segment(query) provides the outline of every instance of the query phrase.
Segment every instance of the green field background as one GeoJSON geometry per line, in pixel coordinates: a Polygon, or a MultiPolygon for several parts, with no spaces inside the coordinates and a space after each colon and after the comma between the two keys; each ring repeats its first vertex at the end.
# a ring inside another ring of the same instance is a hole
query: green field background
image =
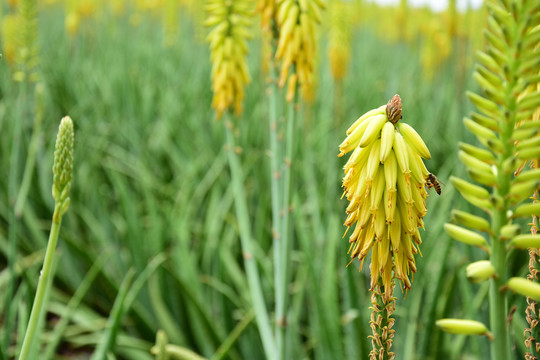
{"type": "MultiPolygon", "coordinates": [[[[99,345],[111,340],[109,359],[153,359],[150,350],[160,329],[165,331],[170,342],[210,359],[263,359],[264,355],[255,321],[242,259],[231,179],[226,155],[224,126],[211,109],[211,68],[202,4],[184,2],[179,8],[173,42],[166,44],[160,10],[138,10],[134,5],[118,15],[103,11],[82,18],[74,35],[66,33],[63,4],[39,4],[39,82],[44,90],[40,101],[34,94],[35,83],[13,81],[17,66],[5,56],[0,63],[0,203],[0,359],[12,359],[18,351],[30,311],[46,245],[54,203],[51,195],[54,142],[61,116],[69,115],[75,123],[75,155],[70,207],[63,220],[54,281],[47,310],[42,353],[53,359],[86,359],[99,345]],[[19,191],[33,133],[38,142],[31,180],[23,212],[15,217],[9,181],[19,191]],[[36,134],[35,114],[43,114],[40,129],[36,134]],[[13,137],[20,126],[20,139],[13,137]]],[[[344,227],[346,200],[340,200],[344,160],[336,156],[348,126],[366,111],[386,103],[397,92],[403,100],[403,121],[411,124],[424,139],[433,156],[425,165],[445,184],[450,175],[467,176],[457,159],[458,141],[476,142],[464,129],[461,119],[472,109],[464,91],[478,89],[472,80],[474,50],[483,44],[480,34],[484,21],[482,9],[459,14],[462,35],[449,35],[448,55],[428,67],[421,57],[430,40],[429,23],[444,21],[446,15],[410,8],[407,26],[420,29],[406,38],[401,38],[396,8],[381,8],[357,2],[349,27],[351,59],[341,85],[332,78],[328,56],[330,18],[325,16],[320,28],[314,101],[301,103],[295,125],[294,159],[292,163],[292,271],[289,340],[291,359],[367,359],[369,351],[369,268],[350,261],[344,227]]],[[[453,208],[470,209],[451,185],[443,185],[441,196],[429,190],[421,250],[412,289],[406,295],[396,288],[397,304],[394,349],[397,359],[488,359],[489,339],[443,334],[433,323],[443,317],[468,318],[488,322],[487,284],[470,284],[464,275],[467,263],[485,258],[482,252],[451,240],[442,230],[453,208]]],[[[270,187],[268,96],[268,73],[264,71],[258,16],[254,17],[248,62],[253,80],[247,87],[243,115],[234,118],[239,156],[245,173],[244,189],[247,197],[258,268],[270,315],[274,312],[270,187]]],[[[515,351],[522,355],[525,301],[520,297],[509,297],[518,306],[512,324],[515,351]]],[[[513,254],[511,274],[522,275],[527,271],[527,254],[513,254]]],[[[3,17],[17,10],[8,3],[3,3],[3,17]]]]}

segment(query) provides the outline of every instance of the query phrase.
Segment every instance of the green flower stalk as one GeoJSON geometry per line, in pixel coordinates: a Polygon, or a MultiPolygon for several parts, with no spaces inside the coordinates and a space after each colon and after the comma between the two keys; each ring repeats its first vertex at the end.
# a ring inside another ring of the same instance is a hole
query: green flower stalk
{"type": "Polygon", "coordinates": [[[384,296],[385,292],[385,289],[380,280],[372,292],[371,297],[372,306],[369,308],[372,310],[370,322],[370,326],[373,334],[368,337],[372,339],[372,349],[369,354],[370,360],[387,359],[392,360],[396,355],[390,350],[395,332],[392,328],[396,320],[392,318],[392,314],[395,310],[395,297],[391,296],[395,285],[392,284],[389,297],[384,296]]]}
{"type": "Polygon", "coordinates": [[[533,119],[533,114],[540,106],[539,76],[540,70],[540,49],[538,45],[540,38],[540,2],[532,0],[490,0],[485,3],[489,14],[484,32],[486,47],[477,53],[477,63],[474,77],[482,90],[481,94],[470,93],[466,94],[477,109],[464,122],[465,127],[475,135],[480,145],[460,144],[459,157],[466,167],[469,175],[477,184],[457,178],[451,180],[454,186],[468,202],[487,213],[490,220],[460,211],[458,217],[452,216],[457,224],[446,224],[445,229],[449,235],[457,240],[485,249],[495,273],[490,278],[490,329],[495,339],[491,343],[491,359],[512,359],[507,318],[508,312],[507,288],[536,299],[539,294],[537,284],[524,279],[510,278],[507,253],[510,248],[521,248],[539,244],[540,238],[536,235],[526,236],[518,235],[521,227],[513,222],[514,218],[536,216],[540,213],[540,207],[524,202],[537,191],[540,181],[540,172],[536,169],[523,171],[523,164],[540,157],[540,122],[533,119]]]}
{"type": "Polygon", "coordinates": [[[54,276],[52,268],[56,246],[60,230],[62,217],[66,212],[70,202],[69,195],[72,181],[73,161],[74,133],[73,123],[70,117],[65,116],[61,121],[56,141],[54,157],[53,172],[53,182],[52,193],[55,200],[55,206],[50,234],[43,265],[40,275],[28,326],[25,335],[19,358],[19,360],[25,360],[30,358],[32,345],[37,340],[38,329],[40,318],[43,314],[46,306],[47,300],[45,296],[47,287],[49,288],[54,276]]]}
{"type": "MultiPolygon", "coordinates": [[[[525,344],[528,350],[524,357],[528,360],[537,359],[540,352],[540,348],[538,323],[540,319],[540,315],[538,305],[534,299],[527,297],[526,320],[529,326],[524,330],[525,344]]],[[[534,246],[528,246],[529,258],[529,273],[526,278],[531,281],[537,282],[540,280],[538,275],[539,271],[540,255],[540,241],[534,246]]],[[[537,238],[538,229],[537,224],[538,217],[534,215],[530,224],[531,228],[530,235],[532,237],[537,238]]],[[[538,190],[534,196],[533,204],[538,204],[538,190]]],[[[538,165],[536,160],[534,165],[538,165]]]]}
{"type": "Polygon", "coordinates": [[[421,138],[412,127],[407,124],[398,122],[402,117],[402,106],[400,96],[396,94],[388,104],[367,112],[358,119],[347,131],[347,137],[340,146],[340,157],[352,151],[352,154],[344,167],[345,175],[343,179],[344,194],[349,202],[345,224],[348,228],[355,226],[349,238],[350,245],[349,252],[352,259],[357,258],[362,263],[371,251],[371,266],[372,318],[370,323],[373,331],[372,341],[373,347],[371,359],[392,359],[395,355],[390,352],[393,335],[391,315],[395,306],[393,294],[396,278],[407,291],[412,286],[412,274],[416,272],[415,256],[419,251],[421,237],[418,229],[423,226],[423,218],[427,210],[425,202],[427,195],[426,186],[433,186],[436,179],[426,168],[422,160],[430,158],[430,152],[421,138]]]}

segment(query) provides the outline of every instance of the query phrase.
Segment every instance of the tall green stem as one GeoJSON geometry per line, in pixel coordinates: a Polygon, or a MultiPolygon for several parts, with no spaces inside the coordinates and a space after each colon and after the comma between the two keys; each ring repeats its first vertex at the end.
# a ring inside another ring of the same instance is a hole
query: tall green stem
{"type": "Polygon", "coordinates": [[[274,279],[276,311],[275,315],[276,319],[276,338],[277,354],[282,358],[283,343],[284,337],[283,325],[281,316],[282,312],[283,286],[281,285],[284,269],[280,266],[281,248],[281,243],[283,238],[282,227],[282,218],[281,213],[283,205],[282,201],[283,185],[283,175],[279,165],[283,162],[283,152],[280,146],[279,137],[279,128],[277,120],[277,104],[276,93],[277,89],[276,80],[276,71],[274,63],[270,59],[270,84],[268,89],[269,97],[269,125],[270,147],[271,189],[272,217],[272,228],[274,267],[274,279]]]}
{"type": "MultiPolygon", "coordinates": [[[[490,292],[489,296],[490,300],[490,318],[491,330],[494,336],[494,341],[491,341],[491,350],[492,354],[491,358],[494,360],[501,360],[510,359],[510,351],[508,331],[506,322],[507,316],[507,301],[505,292],[501,291],[501,287],[506,283],[507,279],[506,248],[506,244],[502,241],[498,239],[498,235],[492,237],[491,256],[491,262],[496,269],[497,277],[491,280],[490,292]]],[[[505,214],[500,211],[493,217],[493,227],[496,234],[500,234],[500,229],[505,222],[505,214]]]]}
{"type": "Polygon", "coordinates": [[[18,360],[25,360],[29,358],[30,351],[38,328],[40,313],[41,315],[46,305],[45,292],[53,278],[52,267],[61,224],[60,210],[61,206],[60,204],[56,204],[48,243],[43,266],[39,279],[34,302],[32,309],[28,326],[24,339],[20,355],[18,360]]]}
{"type": "Polygon", "coordinates": [[[227,144],[227,154],[231,173],[233,190],[235,197],[235,208],[238,221],[243,258],[250,292],[254,310],[256,315],[256,320],[260,333],[262,343],[267,359],[276,359],[276,349],[262,290],[259,273],[253,252],[252,245],[252,237],[248,209],[243,185],[244,177],[240,162],[235,152],[235,145],[232,124],[229,120],[229,115],[226,113],[223,120],[225,125],[227,144]]]}
{"type": "MultiPolygon", "coordinates": [[[[500,289],[508,281],[506,255],[506,243],[500,239],[501,228],[508,223],[507,214],[509,207],[507,196],[509,192],[512,177],[512,173],[505,172],[504,164],[514,156],[514,150],[512,136],[513,131],[516,125],[516,101],[514,91],[517,81],[519,50],[519,41],[514,41],[509,50],[508,72],[504,91],[505,95],[504,104],[501,111],[504,115],[499,123],[501,127],[500,138],[503,148],[503,154],[499,157],[497,165],[498,169],[497,178],[498,185],[495,192],[497,198],[503,202],[495,210],[492,220],[491,256],[490,260],[496,271],[497,277],[491,280],[490,293],[490,326],[495,339],[491,343],[492,359],[497,360],[511,359],[509,334],[507,324],[507,298],[506,293],[500,289]]],[[[516,31],[518,28],[517,24],[522,20],[519,14],[514,15],[518,17],[514,29],[513,39],[519,39],[519,35],[516,31]]]]}
{"type": "Polygon", "coordinates": [[[370,325],[372,329],[372,350],[370,353],[370,359],[386,360],[390,360],[394,359],[394,353],[390,351],[393,341],[395,330],[392,329],[395,321],[392,317],[393,312],[395,309],[395,302],[396,298],[392,295],[395,287],[395,282],[392,282],[392,287],[390,291],[390,296],[386,298],[384,285],[381,278],[379,278],[379,282],[371,292],[371,298],[372,306],[370,307],[371,311],[371,316],[370,325]]]}
{"type": "Polygon", "coordinates": [[[297,105],[297,95],[294,100],[288,103],[287,114],[286,132],[285,155],[283,159],[283,178],[281,212],[282,217],[281,222],[280,238],[277,244],[279,248],[279,257],[275,263],[275,266],[279,267],[281,272],[277,284],[279,291],[276,291],[280,296],[276,298],[276,317],[277,321],[276,332],[276,336],[280,359],[287,359],[286,339],[287,327],[288,324],[287,315],[289,300],[288,289],[290,274],[290,256],[292,245],[290,237],[290,225],[289,225],[291,206],[290,201],[291,179],[291,165],[293,160],[294,134],[296,109],[297,105]]]}

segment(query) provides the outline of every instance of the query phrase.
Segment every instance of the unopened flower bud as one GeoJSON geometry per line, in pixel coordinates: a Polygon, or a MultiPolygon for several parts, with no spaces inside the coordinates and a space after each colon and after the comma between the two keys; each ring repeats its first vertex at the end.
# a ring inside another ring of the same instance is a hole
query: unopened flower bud
{"type": "Polygon", "coordinates": [[[475,232],[461,227],[453,224],[448,223],[443,226],[447,234],[454,239],[467,244],[476,246],[481,247],[487,245],[485,238],[481,235],[475,232]]]}
{"type": "Polygon", "coordinates": [[[504,226],[503,226],[500,231],[500,239],[503,240],[508,240],[519,234],[521,230],[519,226],[516,224],[508,224],[504,226]]]}
{"type": "Polygon", "coordinates": [[[57,136],[54,155],[53,174],[53,183],[52,194],[56,202],[61,204],[65,202],[68,196],[71,185],[73,165],[73,157],[74,135],[73,123],[70,117],[68,116],[62,118],[57,136]]]}
{"type": "Polygon", "coordinates": [[[467,278],[472,282],[479,283],[489,279],[495,274],[495,269],[491,262],[487,260],[483,260],[475,262],[468,265],[466,269],[467,278]]]}
{"type": "Polygon", "coordinates": [[[529,203],[521,205],[515,209],[512,215],[514,217],[520,217],[539,216],[540,214],[540,202],[535,202],[537,203],[529,203]]]}
{"type": "Polygon", "coordinates": [[[511,245],[517,248],[523,249],[532,248],[540,248],[540,235],[526,234],[522,234],[524,235],[519,235],[514,237],[511,241],[511,245]]]}
{"type": "Polygon", "coordinates": [[[540,301],[540,284],[530,281],[524,278],[517,277],[513,277],[508,280],[507,286],[513,291],[517,293],[531,298],[536,301],[540,301]]]}
{"type": "Polygon", "coordinates": [[[458,319],[448,319],[441,319],[436,321],[436,325],[444,331],[455,334],[474,335],[487,335],[489,332],[487,328],[483,323],[476,321],[472,320],[458,319]]]}

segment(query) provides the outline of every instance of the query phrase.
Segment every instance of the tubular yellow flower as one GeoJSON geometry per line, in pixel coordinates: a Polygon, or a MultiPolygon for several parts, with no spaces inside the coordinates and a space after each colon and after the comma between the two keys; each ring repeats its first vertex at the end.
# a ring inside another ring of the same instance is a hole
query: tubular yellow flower
{"type": "Polygon", "coordinates": [[[238,116],[242,110],[242,102],[245,96],[244,87],[251,80],[245,57],[248,51],[247,41],[249,34],[250,16],[252,16],[251,1],[247,0],[237,0],[233,1],[221,0],[208,0],[206,6],[208,16],[204,25],[213,27],[206,39],[210,44],[212,67],[212,87],[214,94],[212,106],[216,111],[219,119],[223,112],[232,107],[238,116]]]}
{"type": "Polygon", "coordinates": [[[357,258],[362,262],[371,250],[371,289],[373,290],[381,278],[387,300],[391,295],[393,278],[397,278],[407,290],[411,288],[411,274],[416,271],[414,255],[418,253],[421,239],[418,227],[423,227],[422,219],[426,212],[426,178],[429,174],[425,168],[421,157],[429,158],[429,151],[420,137],[410,126],[398,126],[397,122],[401,119],[401,101],[398,94],[387,105],[371,111],[359,118],[347,132],[348,136],[340,146],[340,157],[349,152],[353,153],[344,167],[345,175],[343,179],[344,195],[350,203],[346,211],[348,215],[345,224],[348,228],[355,225],[353,233],[349,236],[350,246],[349,253],[352,259],[357,258]]]}
{"type": "Polygon", "coordinates": [[[281,69],[278,82],[280,87],[284,87],[291,72],[297,74],[297,82],[305,92],[309,92],[308,87],[313,83],[313,75],[314,61],[316,53],[315,48],[316,43],[315,32],[315,23],[320,23],[321,13],[324,6],[322,0],[278,0],[277,19],[276,17],[279,33],[279,38],[276,53],[276,59],[281,61],[281,69]]]}

